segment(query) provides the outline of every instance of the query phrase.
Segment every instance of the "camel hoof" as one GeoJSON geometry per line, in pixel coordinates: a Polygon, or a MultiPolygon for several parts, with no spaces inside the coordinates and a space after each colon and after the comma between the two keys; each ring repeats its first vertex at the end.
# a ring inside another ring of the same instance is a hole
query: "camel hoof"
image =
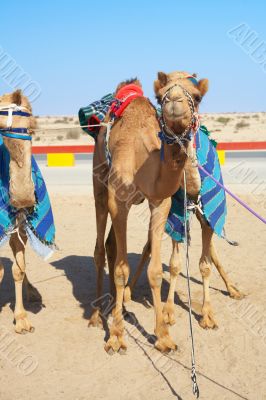
{"type": "Polygon", "coordinates": [[[232,299],[239,300],[243,299],[243,298],[247,295],[239,291],[236,287],[232,285],[228,289],[229,295],[232,299]]]}
{"type": "Polygon", "coordinates": [[[126,303],[130,301],[131,301],[131,288],[128,286],[127,285],[124,291],[124,302],[126,303]]]}
{"type": "Polygon", "coordinates": [[[106,344],[104,348],[106,352],[110,355],[112,355],[117,352],[121,355],[127,354],[126,353],[127,347],[122,337],[118,337],[115,336],[111,337],[110,337],[106,344]]]}
{"type": "Polygon", "coordinates": [[[123,356],[124,355],[126,355],[127,350],[125,349],[127,348],[120,348],[118,352],[119,354],[123,356]]]}
{"type": "Polygon", "coordinates": [[[174,325],[176,322],[174,314],[174,309],[173,304],[170,304],[166,303],[163,308],[163,316],[165,324],[170,325],[174,325]]]}
{"type": "Polygon", "coordinates": [[[169,354],[169,353],[177,350],[177,346],[168,334],[167,336],[159,338],[155,343],[155,348],[160,351],[160,352],[169,354]]]}
{"type": "Polygon", "coordinates": [[[103,323],[100,315],[99,310],[96,310],[92,315],[88,323],[88,327],[94,327],[98,328],[103,329],[103,323]]]}
{"type": "Polygon", "coordinates": [[[15,328],[15,332],[19,334],[33,333],[35,329],[34,328],[26,317],[22,317],[24,318],[18,318],[20,319],[16,320],[15,328]]]}
{"type": "Polygon", "coordinates": [[[111,348],[107,351],[108,355],[110,355],[111,356],[115,354],[115,351],[111,348]]]}
{"type": "Polygon", "coordinates": [[[216,330],[218,329],[218,325],[215,321],[213,317],[210,315],[206,314],[200,319],[199,324],[203,329],[212,329],[216,330]]]}

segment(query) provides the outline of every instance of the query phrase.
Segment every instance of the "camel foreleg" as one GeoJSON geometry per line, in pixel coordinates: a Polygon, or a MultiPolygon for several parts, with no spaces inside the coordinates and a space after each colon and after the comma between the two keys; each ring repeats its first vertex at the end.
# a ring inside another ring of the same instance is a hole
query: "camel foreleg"
{"type": "Polygon", "coordinates": [[[12,250],[15,260],[12,266],[12,272],[15,284],[15,297],[16,295],[14,315],[15,321],[15,331],[18,333],[34,332],[34,328],[28,319],[26,311],[23,304],[22,288],[23,282],[25,275],[25,270],[26,266],[25,261],[25,247],[27,240],[27,236],[26,238],[21,230],[19,238],[18,233],[12,233],[10,240],[10,246],[12,250]]]}

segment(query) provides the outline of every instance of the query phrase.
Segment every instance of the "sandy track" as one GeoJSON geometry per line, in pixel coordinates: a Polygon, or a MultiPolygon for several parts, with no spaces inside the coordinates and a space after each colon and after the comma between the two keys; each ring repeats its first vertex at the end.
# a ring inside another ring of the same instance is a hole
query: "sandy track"
{"type": "MultiPolygon", "coordinates": [[[[40,260],[31,250],[27,249],[27,270],[29,278],[43,295],[44,308],[28,305],[29,316],[36,329],[35,333],[21,336],[14,334],[11,309],[14,302],[14,291],[10,269],[11,265],[9,248],[5,247],[1,253],[5,267],[5,276],[0,292],[0,302],[2,309],[0,316],[0,332],[13,341],[9,346],[23,346],[23,350],[17,350],[17,356],[22,352],[37,360],[37,368],[27,376],[22,375],[23,363],[17,366],[0,341],[0,400],[58,399],[71,400],[103,399],[148,400],[192,399],[190,377],[190,348],[187,303],[186,281],[183,275],[178,279],[176,302],[177,324],[170,330],[179,347],[179,351],[173,355],[163,356],[153,348],[153,310],[150,306],[151,297],[145,273],[141,278],[133,301],[127,307],[131,323],[135,315],[138,322],[135,326],[126,321],[129,348],[126,356],[115,355],[110,358],[103,349],[105,331],[86,327],[95,293],[95,271],[92,259],[95,239],[95,224],[93,200],[91,196],[59,195],[52,197],[57,228],[57,243],[60,249],[49,263],[40,260]]],[[[230,299],[224,291],[223,283],[215,271],[212,275],[211,297],[219,327],[218,331],[203,331],[193,318],[195,336],[198,377],[202,400],[265,399],[266,318],[265,313],[265,245],[266,231],[265,226],[238,206],[229,201],[229,214],[227,226],[227,235],[240,242],[240,247],[231,247],[221,240],[217,240],[218,249],[233,281],[243,290],[251,294],[240,302],[230,299]]],[[[128,240],[129,261],[134,270],[146,236],[147,221],[140,219],[137,206],[130,213],[128,240]]],[[[198,260],[200,252],[200,235],[197,220],[193,223],[191,251],[192,293],[194,316],[199,314],[202,296],[201,278],[198,268],[198,260]]],[[[162,291],[164,301],[167,293],[169,275],[167,266],[171,248],[170,240],[163,242],[164,282],[162,291]]],[[[244,198],[265,215],[266,198],[246,197],[244,198]]],[[[106,272],[105,279],[105,291],[108,292],[108,276],[106,272]]]]}

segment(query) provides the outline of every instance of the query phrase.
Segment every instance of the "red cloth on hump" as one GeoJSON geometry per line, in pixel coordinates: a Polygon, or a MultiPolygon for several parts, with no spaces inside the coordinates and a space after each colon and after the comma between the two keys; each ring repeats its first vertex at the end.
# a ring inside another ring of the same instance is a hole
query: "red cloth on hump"
{"type": "Polygon", "coordinates": [[[119,90],[115,96],[116,99],[120,100],[121,104],[117,104],[117,101],[114,101],[111,106],[111,113],[113,113],[116,117],[120,117],[125,109],[129,105],[132,100],[138,97],[143,97],[143,91],[141,87],[137,85],[133,84],[129,84],[124,86],[119,90]]]}

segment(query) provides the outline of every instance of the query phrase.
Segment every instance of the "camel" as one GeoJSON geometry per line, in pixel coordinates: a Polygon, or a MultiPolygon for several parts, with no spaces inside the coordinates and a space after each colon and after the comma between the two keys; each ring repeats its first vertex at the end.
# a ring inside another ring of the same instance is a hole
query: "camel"
{"type": "MultiPolygon", "coordinates": [[[[199,320],[199,325],[205,329],[214,329],[218,328],[210,302],[209,283],[210,285],[211,264],[214,264],[224,282],[230,297],[237,300],[242,300],[245,296],[230,280],[226,273],[217,253],[214,242],[214,232],[200,211],[196,207],[195,214],[201,226],[202,236],[202,251],[199,263],[199,268],[202,276],[203,284],[203,295],[202,316],[199,320]]],[[[169,263],[170,275],[170,283],[168,297],[163,309],[164,321],[171,326],[175,323],[174,310],[174,297],[177,278],[182,269],[180,249],[181,243],[172,239],[172,252],[169,263]]],[[[186,186],[188,199],[192,200],[196,204],[200,192],[201,184],[200,176],[198,170],[193,164],[192,159],[189,157],[185,165],[186,181],[186,186]]],[[[130,301],[132,292],[143,269],[151,254],[151,244],[149,236],[143,250],[142,255],[135,274],[130,283],[125,289],[124,300],[126,302],[130,301]]],[[[162,88],[158,88],[157,83],[155,83],[155,93],[159,99],[163,94],[162,88]]],[[[181,187],[183,187],[183,181],[181,181],[181,187]]]]}
{"type": "MultiPolygon", "coordinates": [[[[161,130],[156,111],[147,98],[139,97],[133,100],[128,106],[121,117],[115,121],[110,136],[108,145],[112,161],[110,172],[107,163],[101,165],[102,155],[101,145],[96,145],[93,163],[94,177],[94,188],[97,228],[97,236],[94,256],[97,274],[97,298],[101,299],[102,293],[103,270],[105,263],[105,249],[104,238],[108,213],[111,215],[112,225],[106,243],[106,250],[110,272],[112,292],[115,284],[116,297],[115,304],[112,312],[113,320],[110,330],[110,337],[105,345],[105,350],[110,354],[116,352],[125,353],[127,346],[124,337],[124,327],[122,310],[124,297],[130,269],[127,258],[127,242],[126,237],[127,219],[130,208],[133,204],[138,204],[147,198],[151,214],[149,229],[149,238],[151,257],[148,268],[148,278],[152,293],[155,315],[155,327],[154,331],[157,338],[155,346],[159,351],[166,352],[176,349],[176,345],[170,335],[168,325],[164,319],[161,299],[162,267],[160,250],[162,237],[171,202],[170,198],[180,187],[187,158],[186,152],[192,152],[192,142],[188,139],[193,126],[201,99],[208,90],[208,79],[201,79],[196,86],[187,78],[190,74],[179,72],[167,74],[160,72],[155,83],[155,92],[160,102],[163,102],[162,113],[165,122],[172,133],[167,138],[173,139],[177,136],[184,141],[185,153],[178,142],[174,141],[170,144],[168,139],[163,144],[163,161],[162,157],[161,142],[157,134],[161,130]],[[114,285],[111,278],[114,277],[114,285]]],[[[102,324],[99,304],[98,308],[94,310],[89,322],[89,326],[98,326],[102,324]]],[[[140,85],[138,81],[133,82],[140,85]]]]}
{"type": "MultiPolygon", "coordinates": [[[[9,192],[10,204],[18,210],[33,207],[35,203],[34,185],[32,180],[31,169],[31,141],[18,139],[12,137],[12,133],[7,137],[3,136],[3,142],[10,155],[9,172],[10,179],[9,192]]],[[[23,218],[23,214],[17,213],[16,228],[10,234],[10,238],[9,243],[15,259],[12,268],[12,272],[15,285],[15,291],[16,297],[14,313],[15,323],[15,332],[20,333],[33,332],[34,328],[28,318],[23,303],[22,290],[22,286],[25,286],[27,296],[28,300],[35,301],[40,300],[40,295],[36,288],[30,284],[25,273],[25,249],[27,238],[24,230],[20,225],[23,218]]],[[[32,134],[36,124],[34,117],[32,115],[32,108],[27,98],[22,95],[21,91],[17,90],[11,94],[6,94],[0,97],[0,110],[15,110],[14,105],[24,112],[15,112],[12,116],[12,129],[19,129],[23,128],[27,134],[32,134]]],[[[8,114],[6,111],[0,113],[0,129],[6,129],[7,125],[8,114]]],[[[2,282],[4,274],[4,267],[0,261],[0,283],[2,282]]]]}

